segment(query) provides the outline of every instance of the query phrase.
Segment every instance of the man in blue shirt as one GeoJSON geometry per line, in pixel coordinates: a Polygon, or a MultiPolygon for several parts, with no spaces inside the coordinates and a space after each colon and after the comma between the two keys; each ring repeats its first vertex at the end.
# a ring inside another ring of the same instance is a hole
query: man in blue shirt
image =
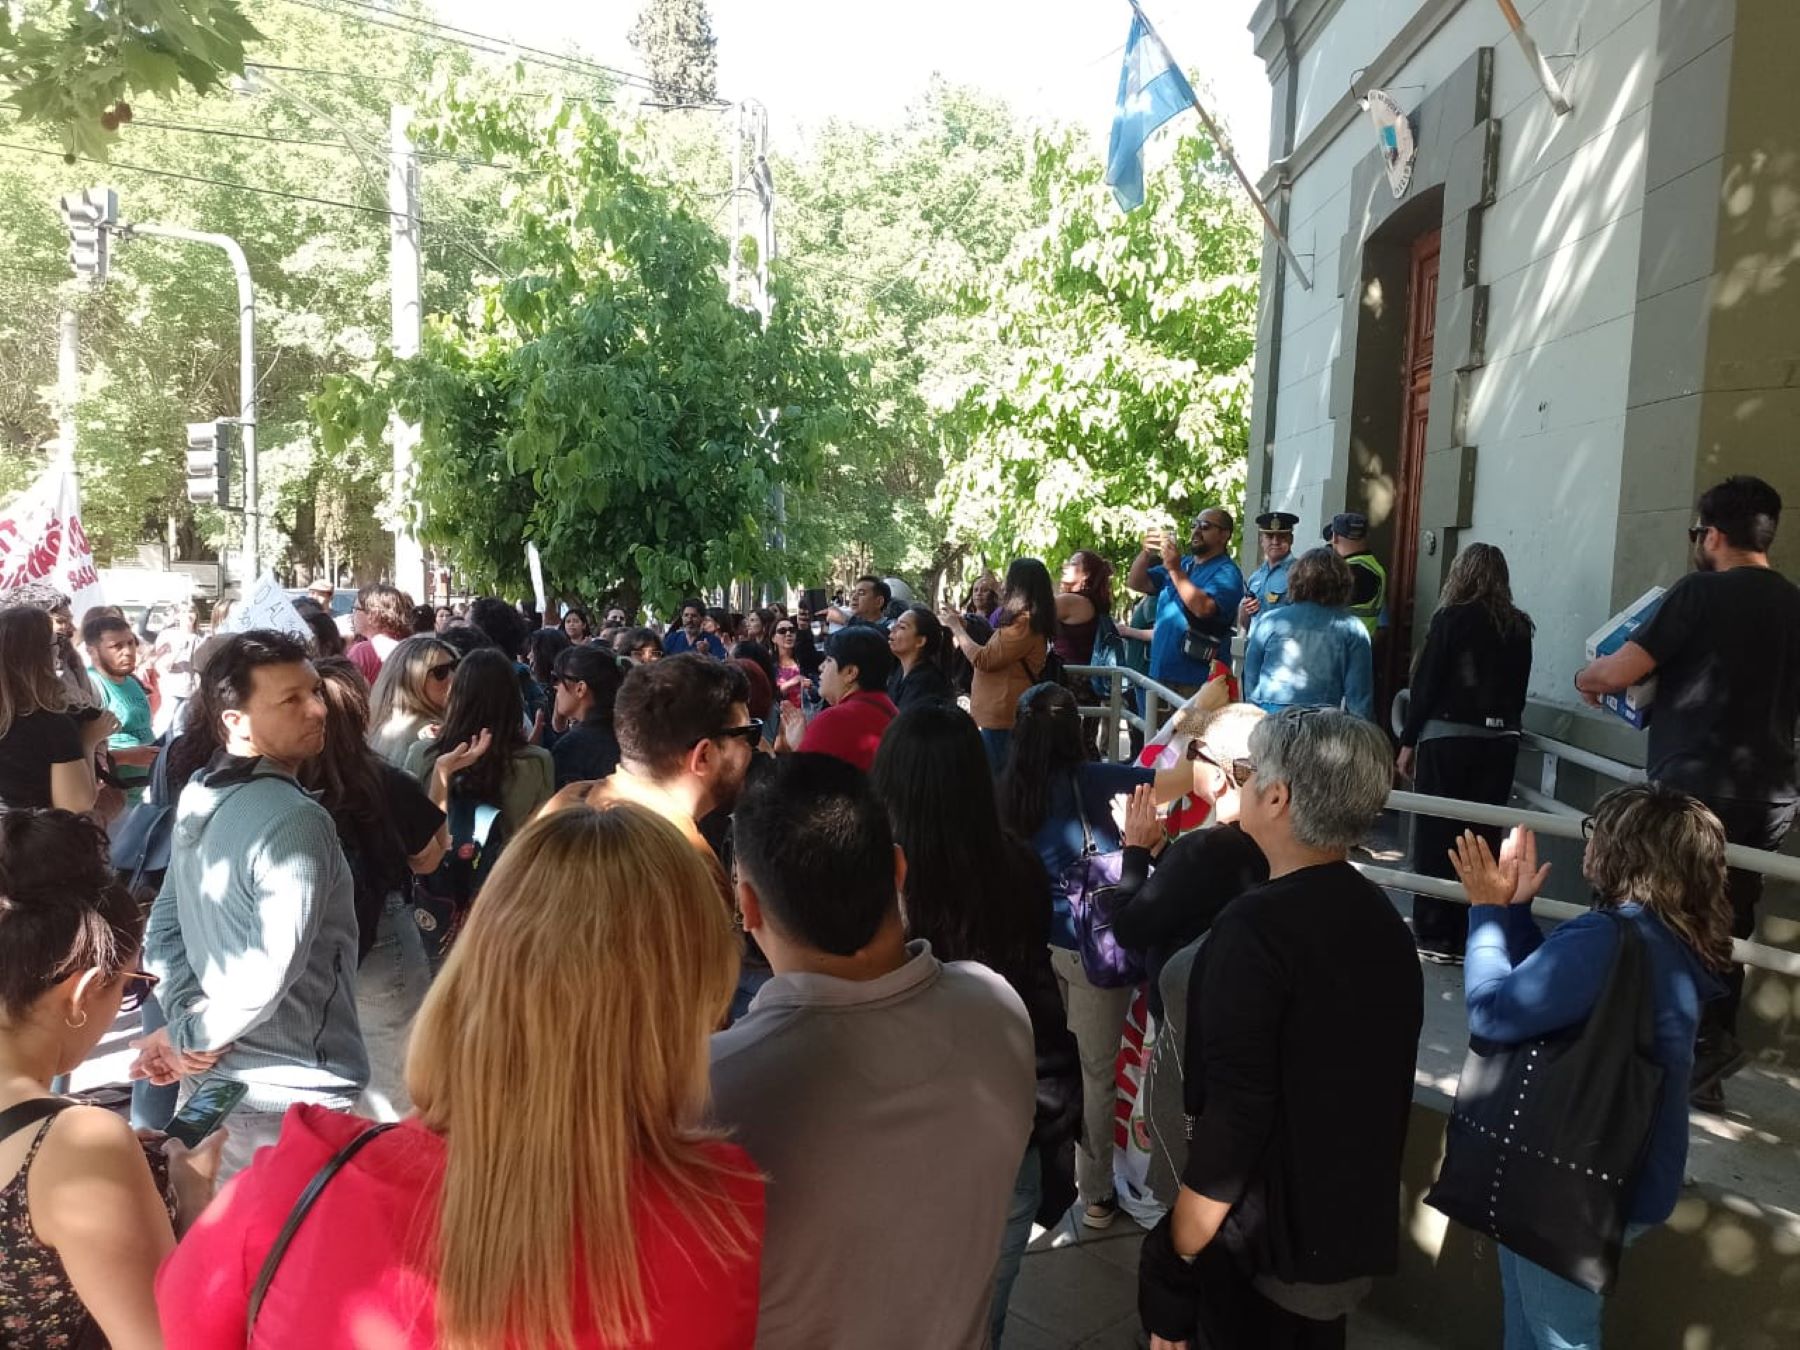
{"type": "Polygon", "coordinates": [[[1229,554],[1234,525],[1232,515],[1217,507],[1201,511],[1189,539],[1190,554],[1180,555],[1173,532],[1147,535],[1144,547],[1131,566],[1128,584],[1133,591],[1158,597],[1151,649],[1150,677],[1184,696],[1191,696],[1210,676],[1210,661],[1195,650],[1211,639],[1225,659],[1230,660],[1229,644],[1244,589],[1243,575],[1229,554]]]}
{"type": "Polygon", "coordinates": [[[683,601],[680,614],[680,627],[670,632],[664,640],[664,653],[669,656],[695,652],[722,660],[726,659],[726,651],[718,636],[701,631],[706,611],[698,598],[683,601]]]}
{"type": "Polygon", "coordinates": [[[1260,545],[1264,561],[1252,574],[1247,584],[1247,592],[1240,606],[1238,618],[1239,626],[1247,630],[1255,615],[1286,603],[1294,533],[1299,518],[1296,514],[1285,512],[1268,512],[1257,517],[1260,545]]]}

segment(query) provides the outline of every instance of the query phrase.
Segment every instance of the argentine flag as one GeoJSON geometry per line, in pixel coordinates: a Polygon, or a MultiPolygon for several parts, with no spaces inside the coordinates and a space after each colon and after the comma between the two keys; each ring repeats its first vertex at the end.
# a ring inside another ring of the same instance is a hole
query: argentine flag
{"type": "Polygon", "coordinates": [[[1111,187],[1122,210],[1129,211],[1141,205],[1144,194],[1142,149],[1151,134],[1172,117],[1198,102],[1191,86],[1139,9],[1133,4],[1134,15],[1125,51],[1108,153],[1105,181],[1111,187]]]}

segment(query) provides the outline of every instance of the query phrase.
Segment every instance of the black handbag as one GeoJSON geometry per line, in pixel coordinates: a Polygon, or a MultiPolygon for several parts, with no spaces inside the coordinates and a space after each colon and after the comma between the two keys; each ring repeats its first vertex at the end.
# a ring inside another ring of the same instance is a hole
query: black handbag
{"type": "Polygon", "coordinates": [[[1619,937],[1611,971],[1587,1022],[1552,1037],[1510,1046],[1472,1038],[1459,1083],[1440,1173],[1425,1202],[1470,1229],[1481,1232],[1523,1257],[1595,1293],[1609,1293],[1616,1282],[1630,1196],[1650,1138],[1666,1072],[1655,1059],[1653,997],[1643,939],[1629,920],[1604,910],[1619,937]]]}

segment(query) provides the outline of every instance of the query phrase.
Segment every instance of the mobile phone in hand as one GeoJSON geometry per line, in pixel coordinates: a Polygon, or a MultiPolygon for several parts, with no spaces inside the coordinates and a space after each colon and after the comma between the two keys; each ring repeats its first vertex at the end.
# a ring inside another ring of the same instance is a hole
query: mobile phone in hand
{"type": "Polygon", "coordinates": [[[222,1124],[227,1115],[238,1106],[249,1090],[246,1084],[233,1080],[215,1077],[203,1084],[169,1123],[165,1133],[191,1149],[196,1147],[222,1124]]]}

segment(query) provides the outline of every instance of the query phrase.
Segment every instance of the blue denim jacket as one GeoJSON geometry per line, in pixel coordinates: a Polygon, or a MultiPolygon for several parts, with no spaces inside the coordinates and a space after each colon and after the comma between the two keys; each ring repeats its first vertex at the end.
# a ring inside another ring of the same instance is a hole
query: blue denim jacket
{"type": "Polygon", "coordinates": [[[1310,602],[1289,603],[1255,617],[1245,649],[1243,683],[1246,699],[1273,713],[1290,706],[1341,707],[1357,716],[1373,720],[1372,647],[1367,628],[1347,610],[1330,608],[1310,602]]]}

